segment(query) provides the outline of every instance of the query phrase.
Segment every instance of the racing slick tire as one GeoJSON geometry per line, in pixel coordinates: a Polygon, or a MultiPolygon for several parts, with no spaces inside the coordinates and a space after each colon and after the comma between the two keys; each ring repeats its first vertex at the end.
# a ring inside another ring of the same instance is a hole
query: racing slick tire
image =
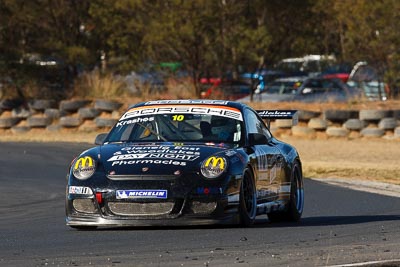
{"type": "Polygon", "coordinates": [[[283,221],[296,222],[300,221],[302,214],[304,206],[304,191],[302,171],[299,162],[295,161],[293,165],[291,178],[291,182],[290,199],[286,209],[282,211],[271,212],[267,214],[270,221],[273,222],[279,222],[283,221]]]}
{"type": "Polygon", "coordinates": [[[241,185],[239,200],[239,211],[240,225],[247,227],[252,225],[255,221],[257,209],[257,197],[255,185],[253,177],[249,169],[246,169],[244,173],[243,179],[241,185]]]}

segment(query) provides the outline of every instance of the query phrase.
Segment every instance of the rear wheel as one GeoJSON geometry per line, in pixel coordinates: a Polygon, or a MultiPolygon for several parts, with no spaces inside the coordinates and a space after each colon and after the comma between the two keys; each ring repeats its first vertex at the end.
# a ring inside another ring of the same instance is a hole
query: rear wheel
{"type": "Polygon", "coordinates": [[[243,178],[241,185],[240,194],[239,208],[240,224],[247,227],[253,224],[255,220],[257,207],[256,190],[253,177],[248,169],[246,169],[243,178]]]}
{"type": "Polygon", "coordinates": [[[303,179],[301,167],[298,161],[294,161],[292,169],[291,182],[290,199],[288,205],[284,211],[272,212],[268,214],[269,221],[276,222],[285,221],[298,222],[301,218],[304,206],[304,192],[303,179]]]}

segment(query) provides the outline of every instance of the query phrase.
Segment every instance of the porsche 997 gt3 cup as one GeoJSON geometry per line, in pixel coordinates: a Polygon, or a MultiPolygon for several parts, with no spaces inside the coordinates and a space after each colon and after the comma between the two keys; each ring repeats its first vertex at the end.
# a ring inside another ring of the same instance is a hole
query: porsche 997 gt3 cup
{"type": "Polygon", "coordinates": [[[289,119],[296,123],[296,111],[265,110],[257,111],[242,103],[218,100],[165,100],[144,102],[131,106],[122,116],[109,133],[97,135],[95,142],[97,146],[85,151],[72,162],[68,176],[66,200],[66,224],[74,228],[89,228],[101,226],[131,226],[209,224],[220,223],[238,223],[244,226],[253,225],[257,215],[267,214],[271,221],[299,221],[303,212],[304,196],[302,169],[299,155],[294,147],[273,137],[263,119],[289,119]]]}

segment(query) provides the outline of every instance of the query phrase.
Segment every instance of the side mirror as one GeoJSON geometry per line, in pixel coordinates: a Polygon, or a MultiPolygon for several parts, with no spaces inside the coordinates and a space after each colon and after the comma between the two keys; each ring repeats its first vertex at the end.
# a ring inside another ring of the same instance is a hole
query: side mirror
{"type": "Polygon", "coordinates": [[[268,142],[268,140],[266,136],[262,134],[258,133],[250,133],[248,137],[249,139],[249,145],[251,146],[256,145],[260,145],[267,144],[268,142]]]}
{"type": "Polygon", "coordinates": [[[105,140],[107,136],[107,133],[102,133],[98,135],[97,135],[95,139],[95,144],[98,145],[103,145],[105,140]]]}

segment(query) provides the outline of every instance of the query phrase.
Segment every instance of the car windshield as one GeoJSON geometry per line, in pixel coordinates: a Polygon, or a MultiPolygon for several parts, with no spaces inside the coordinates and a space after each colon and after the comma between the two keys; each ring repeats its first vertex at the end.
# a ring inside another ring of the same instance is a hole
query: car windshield
{"type": "Polygon", "coordinates": [[[215,107],[178,107],[146,107],[134,108],[125,113],[113,128],[105,141],[109,143],[116,142],[199,142],[230,143],[238,144],[242,142],[244,129],[242,115],[240,111],[226,107],[221,108],[215,107]],[[180,112],[174,112],[179,110],[180,112]]]}

